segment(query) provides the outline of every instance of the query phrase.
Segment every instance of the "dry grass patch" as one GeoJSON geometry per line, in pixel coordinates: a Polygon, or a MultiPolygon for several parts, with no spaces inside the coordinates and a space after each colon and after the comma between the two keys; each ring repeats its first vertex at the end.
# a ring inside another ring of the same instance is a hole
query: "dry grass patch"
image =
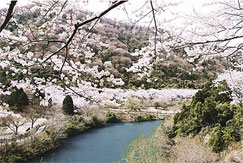
{"type": "Polygon", "coordinates": [[[195,136],[197,137],[184,137],[176,138],[176,144],[177,145],[173,146],[171,154],[171,160],[172,162],[189,163],[195,163],[212,162],[216,163],[219,162],[219,156],[215,153],[213,153],[209,146],[202,141],[199,136],[195,136]]]}

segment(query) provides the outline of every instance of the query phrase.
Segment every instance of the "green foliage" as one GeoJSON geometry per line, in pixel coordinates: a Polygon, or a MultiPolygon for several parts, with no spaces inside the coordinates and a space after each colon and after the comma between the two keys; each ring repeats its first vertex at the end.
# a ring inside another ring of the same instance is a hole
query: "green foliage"
{"type": "Polygon", "coordinates": [[[63,102],[62,109],[65,114],[72,115],[74,111],[74,107],[72,97],[69,95],[68,95],[64,98],[63,102]]]}
{"type": "Polygon", "coordinates": [[[84,125],[83,121],[84,119],[80,116],[73,116],[69,121],[69,122],[65,124],[65,132],[67,135],[68,136],[75,135],[83,131],[84,129],[84,125]]]}
{"type": "Polygon", "coordinates": [[[119,118],[115,113],[109,112],[106,114],[106,122],[109,123],[117,123],[121,122],[120,116],[119,118]]]}
{"type": "Polygon", "coordinates": [[[145,113],[141,115],[135,117],[135,122],[141,122],[155,120],[155,117],[154,116],[150,114],[145,113]]]}
{"type": "Polygon", "coordinates": [[[52,70],[51,68],[47,67],[44,69],[40,67],[35,67],[30,70],[30,71],[32,75],[31,76],[31,77],[44,78],[46,80],[49,78],[53,78],[53,76],[56,76],[59,72],[56,70],[52,70]]]}
{"type": "Polygon", "coordinates": [[[214,84],[212,81],[211,81],[206,84],[205,85],[202,90],[199,90],[195,95],[192,100],[192,104],[190,105],[194,106],[198,102],[202,102],[203,104],[206,99],[211,99],[218,103],[230,103],[232,100],[231,94],[232,92],[228,86],[225,80],[214,84]]]}
{"type": "Polygon", "coordinates": [[[171,139],[174,138],[176,135],[176,130],[177,130],[176,126],[172,126],[174,127],[170,127],[166,128],[165,133],[166,131],[166,134],[170,140],[171,139]]]}
{"type": "Polygon", "coordinates": [[[1,86],[0,84],[0,88],[3,87],[1,88],[5,91],[7,90],[7,86],[8,88],[11,84],[10,80],[11,81],[9,78],[9,75],[7,75],[7,70],[5,69],[0,69],[0,83],[5,86],[1,86]]]}
{"type": "Polygon", "coordinates": [[[150,75],[151,76],[153,88],[173,87],[180,88],[195,88],[200,86],[199,83],[203,83],[202,82],[200,78],[200,75],[195,73],[190,73],[185,69],[179,66],[172,65],[168,65],[158,64],[159,65],[155,65],[150,75]],[[199,82],[194,82],[196,81],[201,81],[199,82]]]}
{"type": "Polygon", "coordinates": [[[235,128],[241,132],[243,133],[243,106],[241,105],[239,105],[234,108],[235,109],[234,114],[233,121],[232,119],[235,128]]]}
{"type": "Polygon", "coordinates": [[[173,162],[175,161],[170,161],[170,157],[171,148],[170,150],[171,144],[170,146],[171,142],[168,138],[164,131],[165,131],[165,127],[163,126],[159,126],[156,130],[149,135],[149,137],[144,137],[146,136],[142,135],[137,138],[133,140],[129,143],[129,148],[124,154],[124,160],[122,160],[122,162],[135,163],[162,163],[173,162]]]}
{"type": "Polygon", "coordinates": [[[105,125],[105,120],[100,118],[95,115],[93,115],[90,120],[89,120],[85,122],[85,126],[93,128],[101,127],[101,126],[105,125]]]}
{"type": "Polygon", "coordinates": [[[9,106],[12,107],[16,107],[14,108],[18,110],[16,111],[22,111],[23,107],[29,105],[29,100],[27,95],[23,90],[22,88],[18,89],[19,88],[15,88],[15,91],[12,92],[9,97],[8,102],[9,106]]]}
{"type": "Polygon", "coordinates": [[[102,59],[101,59],[103,63],[107,61],[111,61],[111,57],[115,55],[115,53],[111,50],[106,51],[102,56],[102,59]]]}
{"type": "Polygon", "coordinates": [[[1,144],[0,149],[1,154],[0,155],[0,162],[6,163],[25,162],[29,161],[28,162],[32,159],[49,151],[54,150],[60,146],[63,142],[66,137],[66,135],[61,133],[58,134],[54,128],[50,128],[52,129],[47,129],[46,132],[42,133],[37,136],[32,136],[31,139],[23,139],[23,141],[16,142],[18,141],[14,140],[11,140],[11,142],[1,144]]]}
{"type": "Polygon", "coordinates": [[[211,137],[209,141],[209,143],[212,147],[213,151],[218,152],[222,151],[224,147],[224,142],[222,128],[220,124],[218,126],[214,127],[211,133],[211,137]]]}
{"type": "Polygon", "coordinates": [[[211,134],[210,143],[214,152],[220,152],[226,147],[233,141],[239,141],[240,137],[240,133],[242,133],[243,121],[243,112],[242,106],[238,105],[236,106],[229,104],[232,100],[230,88],[227,85],[226,81],[222,81],[216,83],[210,82],[205,85],[203,89],[198,91],[193,98],[191,104],[188,106],[183,105],[182,111],[174,116],[174,123],[173,127],[167,130],[167,134],[171,139],[177,135],[185,136],[190,135],[197,135],[202,129],[209,128],[208,132],[211,134]]]}
{"type": "Polygon", "coordinates": [[[223,127],[226,126],[226,122],[233,118],[233,112],[230,105],[226,103],[222,103],[224,104],[218,104],[215,109],[216,109],[217,113],[218,113],[217,116],[217,120],[223,127]]]}
{"type": "Polygon", "coordinates": [[[93,124],[92,122],[92,127],[99,127],[105,125],[105,121],[99,118],[95,115],[93,115],[92,118],[93,124]]]}
{"type": "MultiPolygon", "coordinates": [[[[178,64],[183,61],[180,55],[181,54],[177,54],[177,60],[174,56],[164,59],[167,61],[160,61],[160,63],[154,64],[153,68],[150,73],[148,78],[145,76],[139,79],[137,77],[137,73],[132,72],[128,72],[125,70],[131,66],[128,64],[123,65],[121,62],[114,59],[117,55],[110,50],[105,50],[101,54],[101,59],[103,62],[106,61],[111,60],[113,65],[118,72],[114,73],[114,75],[119,75],[125,83],[124,85],[118,87],[129,89],[134,87],[139,88],[148,89],[152,88],[154,89],[169,88],[173,87],[174,88],[182,88],[201,89],[203,85],[208,79],[215,78],[216,74],[219,70],[217,68],[209,71],[208,68],[212,65],[204,65],[206,70],[200,71],[196,70],[196,71],[192,70],[194,69],[193,65],[192,65],[184,61],[183,64],[178,64]]],[[[129,56],[132,62],[131,63],[137,62],[140,56],[132,57],[129,56]]],[[[126,40],[125,36],[119,36],[119,40],[126,40]]],[[[111,85],[106,84],[105,86],[110,87],[114,87],[111,85]]]]}
{"type": "Polygon", "coordinates": [[[123,34],[119,34],[118,36],[118,40],[126,44],[128,48],[128,51],[131,52],[135,52],[136,49],[141,49],[143,45],[143,43],[141,43],[141,41],[134,38],[131,37],[133,36],[126,36],[123,34]]]}
{"type": "Polygon", "coordinates": [[[65,131],[66,132],[68,136],[73,135],[80,133],[81,129],[81,127],[79,123],[76,123],[72,121],[71,121],[67,123],[65,127],[66,128],[65,131]]]}

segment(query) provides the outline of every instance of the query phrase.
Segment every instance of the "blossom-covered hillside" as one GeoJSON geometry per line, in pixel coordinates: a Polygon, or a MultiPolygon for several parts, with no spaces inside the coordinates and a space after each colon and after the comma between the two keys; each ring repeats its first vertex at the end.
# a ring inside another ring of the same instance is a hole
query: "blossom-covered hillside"
{"type": "MultiPolygon", "coordinates": [[[[81,10],[75,5],[52,1],[36,2],[31,5],[17,8],[11,20],[6,27],[0,34],[0,74],[0,87],[3,92],[10,91],[13,86],[22,87],[30,94],[34,93],[36,89],[46,91],[46,96],[52,96],[56,90],[48,92],[46,89],[50,87],[61,89],[65,92],[66,89],[77,90],[79,96],[85,97],[90,96],[94,97],[102,92],[104,88],[141,89],[184,88],[198,88],[210,78],[214,77],[228,66],[226,61],[219,56],[216,57],[190,56],[182,49],[173,48],[169,50],[165,48],[167,42],[158,42],[155,49],[152,30],[148,30],[148,27],[140,26],[108,19],[103,17],[94,22],[83,25],[69,43],[71,36],[77,22],[83,22],[95,15],[90,12],[81,10]],[[97,90],[90,94],[85,93],[87,90],[97,90]],[[68,42],[70,46],[65,46],[68,42]]],[[[0,19],[1,21],[5,18],[1,15],[0,19]]]]}

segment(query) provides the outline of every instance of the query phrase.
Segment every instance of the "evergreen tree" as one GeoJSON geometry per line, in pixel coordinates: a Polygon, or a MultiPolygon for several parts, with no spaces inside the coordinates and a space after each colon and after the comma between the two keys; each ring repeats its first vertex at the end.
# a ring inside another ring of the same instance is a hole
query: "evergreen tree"
{"type": "Polygon", "coordinates": [[[64,98],[62,108],[64,113],[70,115],[72,115],[74,111],[73,101],[71,96],[68,95],[64,98]]]}
{"type": "Polygon", "coordinates": [[[167,133],[170,138],[177,136],[185,136],[190,135],[194,136],[201,132],[201,131],[209,133],[211,135],[210,144],[214,152],[218,152],[222,151],[226,147],[233,141],[237,141],[241,140],[241,134],[243,130],[242,120],[243,111],[242,106],[238,105],[231,105],[230,103],[232,100],[231,92],[232,92],[225,81],[221,81],[215,83],[211,82],[207,83],[202,90],[198,91],[193,98],[191,104],[188,106],[183,105],[181,112],[177,113],[174,117],[174,123],[173,127],[168,130],[167,133]]]}
{"type": "Polygon", "coordinates": [[[14,107],[16,107],[14,108],[18,110],[16,111],[22,111],[23,107],[29,105],[29,100],[27,95],[22,88],[18,89],[19,88],[15,88],[15,91],[14,91],[10,94],[8,102],[9,106],[14,107]]]}

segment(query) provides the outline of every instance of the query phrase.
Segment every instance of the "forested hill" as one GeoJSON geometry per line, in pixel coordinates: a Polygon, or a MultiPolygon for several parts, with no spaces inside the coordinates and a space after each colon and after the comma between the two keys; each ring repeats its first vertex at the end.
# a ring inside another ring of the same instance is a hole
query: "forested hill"
{"type": "MultiPolygon", "coordinates": [[[[172,49],[169,51],[158,46],[155,55],[154,48],[153,30],[146,26],[142,26],[111,20],[103,17],[96,22],[87,23],[79,29],[67,48],[63,48],[72,34],[76,23],[84,21],[93,16],[92,12],[81,11],[73,6],[63,7],[62,4],[51,2],[36,3],[30,6],[17,8],[11,20],[1,34],[0,51],[0,80],[1,86],[5,89],[11,85],[11,80],[23,81],[30,80],[32,84],[59,84],[68,86],[89,85],[100,88],[141,88],[145,89],[154,88],[158,89],[165,88],[200,88],[209,78],[214,77],[229,66],[224,58],[219,56],[211,57],[198,55],[190,58],[183,49],[172,49]]],[[[2,22],[5,16],[0,16],[2,22]]]]}

